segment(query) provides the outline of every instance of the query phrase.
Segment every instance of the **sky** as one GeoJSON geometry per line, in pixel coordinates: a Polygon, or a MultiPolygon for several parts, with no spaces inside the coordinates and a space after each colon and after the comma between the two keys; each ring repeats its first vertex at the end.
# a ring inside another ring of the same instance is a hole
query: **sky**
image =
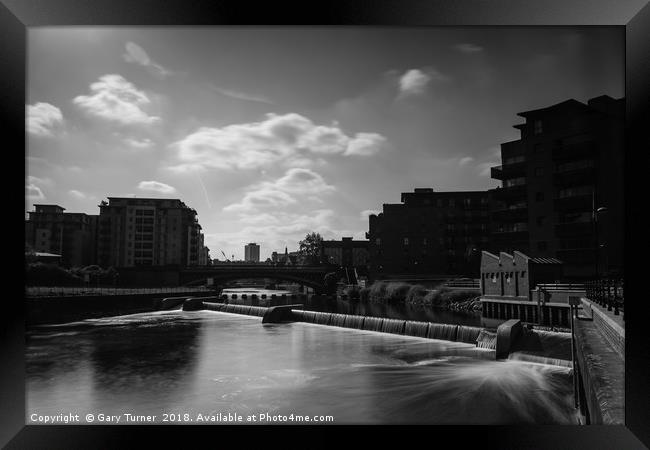
{"type": "Polygon", "coordinates": [[[223,258],[222,251],[243,260],[245,243],[258,242],[262,261],[274,251],[294,251],[305,234],[318,231],[326,240],[348,236],[365,240],[369,214],[381,211],[384,203],[400,203],[400,193],[427,186],[437,191],[484,190],[498,185],[489,175],[489,168],[500,164],[499,144],[518,139],[519,112],[546,107],[571,98],[582,101],[604,94],[617,98],[624,96],[624,34],[619,27],[482,27],[460,28],[308,27],[29,27],[26,114],[26,209],[33,210],[33,204],[58,204],[70,212],[99,213],[98,202],[109,197],[179,198],[197,211],[212,258],[223,258]]]}

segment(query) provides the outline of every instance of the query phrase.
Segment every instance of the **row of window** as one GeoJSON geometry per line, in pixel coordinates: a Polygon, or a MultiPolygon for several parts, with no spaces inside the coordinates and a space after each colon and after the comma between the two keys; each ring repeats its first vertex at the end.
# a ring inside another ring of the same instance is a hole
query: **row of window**
{"type": "MultiPolygon", "coordinates": [[[[514,277],[515,276],[515,272],[497,272],[495,273],[484,273],[483,272],[482,277],[484,280],[488,279],[492,279],[493,282],[496,282],[497,278],[500,276],[504,277],[506,280],[514,277]]],[[[519,278],[525,278],[526,276],[526,271],[522,271],[520,272],[516,272],[519,274],[519,278]]]]}

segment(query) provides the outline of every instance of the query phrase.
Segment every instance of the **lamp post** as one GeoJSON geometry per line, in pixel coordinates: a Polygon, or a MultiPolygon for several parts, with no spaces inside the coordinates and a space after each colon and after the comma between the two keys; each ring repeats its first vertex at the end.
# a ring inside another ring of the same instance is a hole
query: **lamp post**
{"type": "Polygon", "coordinates": [[[595,256],[595,278],[598,279],[599,277],[599,250],[600,246],[599,239],[598,218],[598,214],[607,212],[609,210],[605,207],[600,207],[596,209],[594,204],[592,211],[592,218],[594,226],[594,234],[595,244],[594,248],[595,256]]]}

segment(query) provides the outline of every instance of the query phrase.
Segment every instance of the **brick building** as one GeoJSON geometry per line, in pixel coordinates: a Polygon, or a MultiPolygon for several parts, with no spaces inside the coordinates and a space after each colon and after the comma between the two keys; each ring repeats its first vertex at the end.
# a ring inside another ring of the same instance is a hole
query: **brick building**
{"type": "Polygon", "coordinates": [[[344,237],[340,240],[323,240],[321,243],[320,255],[323,262],[334,264],[347,269],[357,269],[358,275],[365,275],[368,273],[369,257],[369,242],[364,240],[355,240],[351,237],[344,237]]]}
{"type": "Polygon", "coordinates": [[[402,193],[401,204],[383,204],[383,212],[369,216],[369,231],[365,234],[369,240],[370,278],[377,279],[403,274],[424,274],[432,276],[460,275],[478,277],[481,250],[487,248],[489,232],[489,192],[482,191],[436,192],[430,188],[416,188],[414,192],[402,193]]]}
{"type": "Polygon", "coordinates": [[[501,144],[502,165],[491,169],[491,177],[502,181],[502,187],[492,191],[491,221],[493,225],[490,248],[494,251],[520,251],[535,257],[556,258],[564,262],[565,275],[569,278],[592,277],[598,269],[599,275],[623,271],[623,204],[624,99],[600,96],[583,103],[571,99],[545,108],[518,113],[527,121],[514,127],[521,131],[521,139],[501,144]]]}
{"type": "Polygon", "coordinates": [[[60,264],[65,267],[81,267],[96,263],[96,247],[97,225],[98,216],[81,213],[66,213],[64,208],[58,205],[52,205],[34,204],[34,211],[29,211],[25,226],[25,241],[36,253],[49,253],[61,255],[60,264]]]}
{"type": "Polygon", "coordinates": [[[98,263],[102,266],[128,267],[144,265],[156,266],[165,265],[191,266],[207,264],[209,256],[203,243],[203,236],[196,211],[177,199],[129,198],[108,197],[108,202],[102,200],[98,224],[98,263]]]}

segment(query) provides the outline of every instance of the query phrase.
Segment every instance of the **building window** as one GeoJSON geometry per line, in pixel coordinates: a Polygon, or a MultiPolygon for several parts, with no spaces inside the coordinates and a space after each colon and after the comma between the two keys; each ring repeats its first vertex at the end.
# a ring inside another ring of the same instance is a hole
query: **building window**
{"type": "Polygon", "coordinates": [[[539,216],[536,218],[537,226],[543,226],[545,221],[545,216],[539,216]]]}
{"type": "Polygon", "coordinates": [[[538,119],[534,121],[534,133],[535,135],[540,134],[543,132],[542,123],[542,121],[538,119]]]}
{"type": "Polygon", "coordinates": [[[425,245],[426,247],[427,243],[427,238],[425,238],[427,237],[423,238],[423,245],[425,245]]]}
{"type": "Polygon", "coordinates": [[[535,144],[533,147],[533,154],[541,154],[543,150],[543,148],[542,144],[535,144]]]}
{"type": "Polygon", "coordinates": [[[409,244],[409,239],[410,238],[406,237],[404,238],[403,239],[403,245],[408,246],[409,244]]]}
{"type": "Polygon", "coordinates": [[[376,244],[376,246],[380,246],[381,244],[381,240],[380,238],[376,238],[375,242],[376,244]]]}
{"type": "Polygon", "coordinates": [[[536,167],[534,170],[534,175],[537,176],[542,176],[544,175],[544,171],[543,167],[536,167]]]}
{"type": "Polygon", "coordinates": [[[521,278],[525,278],[526,274],[526,271],[522,271],[521,274],[521,278]]]}
{"type": "Polygon", "coordinates": [[[547,242],[545,241],[539,241],[537,244],[537,248],[539,251],[543,251],[547,250],[547,242]]]}
{"type": "Polygon", "coordinates": [[[536,202],[540,202],[544,201],[544,193],[542,192],[538,192],[535,194],[535,198],[536,202]]]}

